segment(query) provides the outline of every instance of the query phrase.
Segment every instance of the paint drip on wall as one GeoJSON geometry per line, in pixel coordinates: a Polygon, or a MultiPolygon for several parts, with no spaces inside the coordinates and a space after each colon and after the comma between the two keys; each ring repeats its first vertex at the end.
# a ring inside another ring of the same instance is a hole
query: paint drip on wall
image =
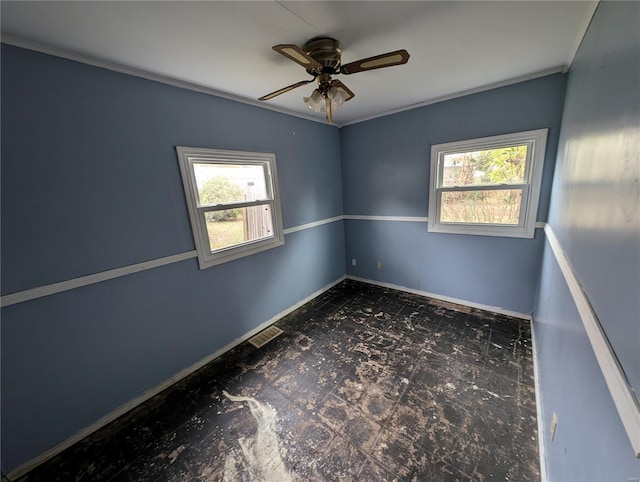
{"type": "Polygon", "coordinates": [[[283,460],[276,431],[276,411],[268,405],[259,402],[252,397],[234,396],[223,390],[223,395],[233,402],[246,402],[257,425],[255,436],[243,437],[238,440],[240,451],[235,450],[226,457],[224,471],[224,482],[248,481],[255,482],[292,482],[293,478],[287,469],[283,460]]]}

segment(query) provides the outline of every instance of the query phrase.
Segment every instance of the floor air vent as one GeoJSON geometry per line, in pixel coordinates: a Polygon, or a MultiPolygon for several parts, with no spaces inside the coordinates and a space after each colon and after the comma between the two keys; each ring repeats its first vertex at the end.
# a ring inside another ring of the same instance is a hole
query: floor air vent
{"type": "Polygon", "coordinates": [[[251,344],[257,348],[261,347],[278,336],[284,331],[274,325],[271,326],[248,340],[251,344]]]}

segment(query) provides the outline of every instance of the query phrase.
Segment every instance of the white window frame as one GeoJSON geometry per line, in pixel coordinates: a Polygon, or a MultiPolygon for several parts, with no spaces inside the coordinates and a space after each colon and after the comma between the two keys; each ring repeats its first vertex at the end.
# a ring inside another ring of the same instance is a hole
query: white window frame
{"type": "Polygon", "coordinates": [[[534,238],[537,211],[542,178],[548,129],[541,129],[433,145],[431,149],[429,192],[428,232],[461,234],[529,238],[534,238]],[[527,155],[523,184],[490,184],[466,186],[442,186],[443,178],[444,156],[448,154],[508,147],[527,144],[527,155]],[[440,213],[442,192],[449,191],[517,189],[522,189],[522,199],[518,225],[440,222],[440,213]]]}
{"type": "Polygon", "coordinates": [[[203,269],[283,245],[284,240],[275,153],[265,153],[197,148],[176,146],[188,208],[200,269],[203,269]],[[267,192],[267,199],[211,205],[200,205],[194,167],[195,163],[254,165],[261,165],[265,173],[265,181],[267,192]],[[205,217],[206,212],[228,209],[241,208],[266,204],[270,205],[272,220],[273,232],[272,236],[238,244],[218,250],[212,251],[210,247],[205,217]]]}

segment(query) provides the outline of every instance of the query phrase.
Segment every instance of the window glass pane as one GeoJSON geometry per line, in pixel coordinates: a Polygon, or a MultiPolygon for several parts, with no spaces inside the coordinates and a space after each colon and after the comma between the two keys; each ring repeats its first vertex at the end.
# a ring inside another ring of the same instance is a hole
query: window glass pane
{"type": "Polygon", "coordinates": [[[228,203],[250,201],[268,199],[263,166],[259,165],[237,165],[202,163],[194,163],[194,171],[200,205],[228,203]]]}
{"type": "Polygon", "coordinates": [[[252,241],[274,236],[271,211],[271,206],[267,204],[249,207],[206,212],[205,217],[208,237],[211,251],[219,250],[252,241]]]}
{"type": "Polygon", "coordinates": [[[442,174],[442,186],[456,186],[498,184],[519,184],[524,183],[524,178],[526,162],[527,145],[522,145],[486,150],[448,154],[444,154],[442,174]]]}
{"type": "Polygon", "coordinates": [[[512,189],[508,190],[442,191],[440,222],[519,225],[519,216],[522,199],[522,189],[512,189]]]}

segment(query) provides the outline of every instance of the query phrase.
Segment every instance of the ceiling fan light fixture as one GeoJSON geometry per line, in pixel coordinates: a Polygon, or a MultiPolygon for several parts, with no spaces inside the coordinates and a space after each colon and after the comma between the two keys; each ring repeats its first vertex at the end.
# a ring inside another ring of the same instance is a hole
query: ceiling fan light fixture
{"type": "Polygon", "coordinates": [[[308,107],[310,109],[315,112],[319,113],[324,112],[326,107],[325,105],[325,101],[321,93],[318,89],[314,89],[314,90],[309,97],[303,97],[303,101],[308,107]]]}
{"type": "Polygon", "coordinates": [[[346,99],[341,90],[334,86],[329,89],[327,93],[327,97],[331,100],[333,107],[339,107],[344,103],[346,99]]]}
{"type": "Polygon", "coordinates": [[[365,71],[405,64],[411,55],[405,50],[400,50],[362,59],[342,66],[341,59],[341,43],[335,39],[327,37],[317,37],[308,41],[302,48],[294,44],[279,44],[271,47],[277,52],[305,68],[308,74],[313,75],[312,79],[298,82],[258,98],[262,101],[270,100],[278,96],[310,82],[317,81],[318,87],[307,97],[303,97],[304,104],[315,113],[325,113],[327,120],[332,123],[334,110],[353,98],[355,94],[340,80],[332,79],[332,75],[342,74],[347,75],[365,71]]]}

